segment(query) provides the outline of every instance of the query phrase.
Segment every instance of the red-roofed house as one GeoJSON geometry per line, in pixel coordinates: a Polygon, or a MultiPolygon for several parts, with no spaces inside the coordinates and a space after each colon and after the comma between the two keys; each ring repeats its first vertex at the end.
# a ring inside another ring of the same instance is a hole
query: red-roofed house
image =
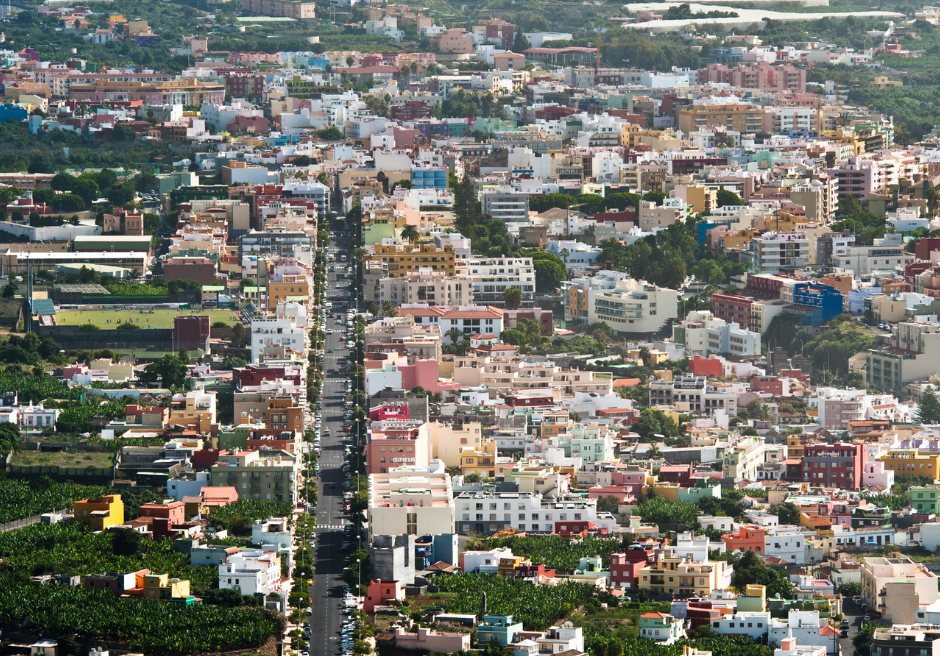
{"type": "Polygon", "coordinates": [[[203,487],[201,490],[202,506],[208,509],[219,507],[224,507],[238,500],[238,493],[236,488],[231,486],[219,486],[217,487],[203,487]]]}

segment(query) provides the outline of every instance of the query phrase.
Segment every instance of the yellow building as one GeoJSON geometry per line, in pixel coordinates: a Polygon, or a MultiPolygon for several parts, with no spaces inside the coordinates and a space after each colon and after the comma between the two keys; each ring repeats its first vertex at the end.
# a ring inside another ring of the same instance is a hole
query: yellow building
{"type": "Polygon", "coordinates": [[[99,499],[89,499],[73,502],[73,515],[75,520],[86,524],[94,530],[104,530],[110,527],[124,524],[124,505],[120,494],[104,495],[99,499]]]}
{"type": "Polygon", "coordinates": [[[191,596],[190,589],[190,581],[185,579],[169,578],[169,574],[151,574],[144,575],[142,597],[148,599],[173,600],[184,599],[191,596]]]}
{"type": "Polygon", "coordinates": [[[717,189],[703,185],[677,185],[672,193],[673,197],[683,200],[688,206],[692,207],[693,212],[698,213],[710,212],[718,207],[717,202],[717,189]]]}
{"type": "Polygon", "coordinates": [[[638,576],[640,589],[645,589],[654,595],[679,595],[683,597],[709,597],[713,590],[727,589],[730,585],[733,568],[723,561],[696,561],[688,560],[684,557],[666,557],[660,556],[656,565],[648,566],[641,569],[638,576]]]}
{"type": "Polygon", "coordinates": [[[510,557],[500,557],[497,574],[500,576],[512,578],[515,574],[515,569],[520,566],[525,565],[531,565],[531,561],[524,557],[520,556],[512,556],[510,557]]]}
{"type": "Polygon", "coordinates": [[[921,453],[916,449],[895,449],[876,459],[883,462],[886,470],[893,471],[896,478],[926,477],[933,481],[937,480],[940,469],[940,454],[926,453],[921,453]]]}
{"type": "Polygon", "coordinates": [[[731,131],[746,133],[760,132],[764,130],[765,110],[759,106],[743,103],[717,105],[700,105],[678,110],[678,130],[688,134],[696,131],[705,126],[717,126],[724,127],[731,131]]]}
{"type": "Polygon", "coordinates": [[[452,276],[456,275],[456,260],[454,251],[452,246],[448,244],[439,249],[432,244],[423,243],[416,246],[397,244],[376,244],[374,254],[368,256],[368,260],[382,262],[388,266],[389,277],[403,277],[424,267],[452,276]]]}
{"type": "Polygon", "coordinates": [[[480,448],[468,447],[461,450],[460,459],[460,465],[463,476],[466,476],[472,473],[476,473],[482,478],[493,478],[502,473],[497,467],[497,446],[495,440],[484,440],[480,448]]]}
{"type": "Polygon", "coordinates": [[[278,302],[294,301],[306,305],[311,296],[311,291],[306,276],[301,276],[285,276],[285,282],[269,282],[268,287],[268,308],[271,310],[276,310],[278,302]]]}
{"type": "Polygon", "coordinates": [[[789,458],[800,459],[804,456],[804,445],[800,435],[789,435],[787,438],[787,454],[789,458]]]}
{"type": "MultiPolygon", "coordinates": [[[[678,501],[678,494],[679,486],[677,483],[663,482],[658,482],[654,484],[654,489],[657,496],[660,496],[669,501],[678,501]]],[[[644,494],[647,489],[644,485],[644,494]]]]}

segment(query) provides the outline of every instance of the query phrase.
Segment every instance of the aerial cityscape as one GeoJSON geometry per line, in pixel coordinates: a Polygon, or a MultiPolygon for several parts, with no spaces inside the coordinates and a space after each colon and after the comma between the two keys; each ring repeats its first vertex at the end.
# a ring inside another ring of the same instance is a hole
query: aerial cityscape
{"type": "Polygon", "coordinates": [[[0,12],[0,656],[812,656],[940,656],[940,7],[854,0],[717,0],[615,3],[604,0],[436,0],[418,5],[356,0],[18,0],[0,12]]]}

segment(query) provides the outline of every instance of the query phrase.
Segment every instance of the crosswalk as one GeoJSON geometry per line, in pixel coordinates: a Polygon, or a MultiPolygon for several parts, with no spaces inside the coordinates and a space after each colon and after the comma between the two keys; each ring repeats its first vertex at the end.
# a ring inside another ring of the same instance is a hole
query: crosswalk
{"type": "Polygon", "coordinates": [[[346,526],[344,525],[317,525],[313,528],[318,529],[330,529],[334,530],[338,529],[342,529],[346,526]]]}

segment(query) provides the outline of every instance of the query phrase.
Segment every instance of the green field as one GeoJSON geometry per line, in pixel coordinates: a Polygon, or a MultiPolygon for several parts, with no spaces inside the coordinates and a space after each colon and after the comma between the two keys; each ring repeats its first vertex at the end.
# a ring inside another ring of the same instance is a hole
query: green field
{"type": "MultiPolygon", "coordinates": [[[[112,329],[117,328],[120,322],[132,319],[143,328],[173,328],[174,316],[190,314],[189,310],[157,309],[150,313],[141,313],[135,310],[112,310],[82,311],[74,310],[59,312],[55,315],[59,325],[75,325],[92,324],[97,326],[101,329],[112,329]]],[[[232,310],[204,310],[199,314],[208,314],[210,318],[210,323],[223,322],[230,326],[235,323],[232,310]]]]}
{"type": "Polygon", "coordinates": [[[84,467],[107,468],[113,465],[113,454],[106,452],[77,452],[73,453],[57,452],[16,451],[13,457],[12,464],[20,466],[50,466],[86,468],[84,467]]]}

